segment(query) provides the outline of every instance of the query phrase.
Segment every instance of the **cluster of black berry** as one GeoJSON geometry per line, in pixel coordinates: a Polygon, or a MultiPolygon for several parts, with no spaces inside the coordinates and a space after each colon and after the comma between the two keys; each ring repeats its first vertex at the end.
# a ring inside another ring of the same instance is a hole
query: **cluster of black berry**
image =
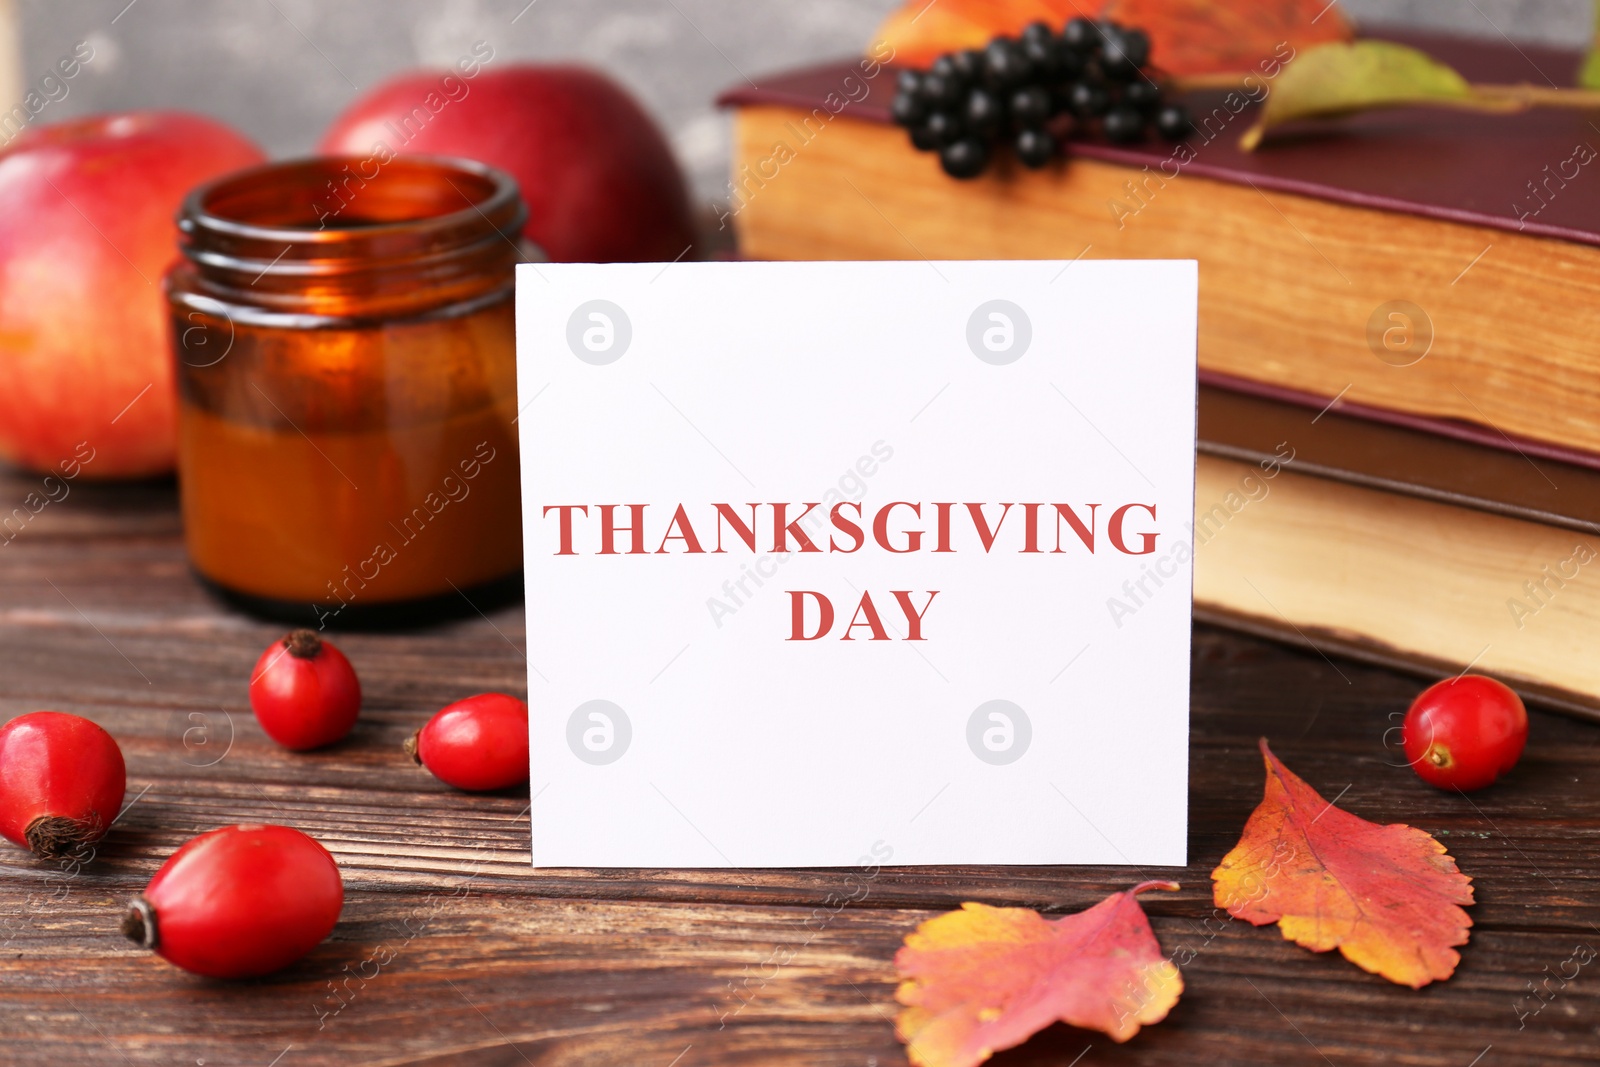
{"type": "Polygon", "coordinates": [[[998,36],[983,49],[964,50],[940,56],[927,71],[901,71],[892,110],[895,121],[910,130],[912,143],[920,150],[939,152],[943,169],[954,178],[974,178],[986,168],[996,144],[1009,141],[1021,163],[1033,169],[1045,166],[1057,153],[1060,137],[1092,133],[1097,128],[1109,142],[1128,143],[1143,140],[1152,126],[1165,138],[1180,140],[1191,131],[1191,120],[1184,107],[1163,101],[1162,89],[1146,70],[1151,44],[1144,30],[1074,17],[1058,35],[1046,22],[1034,22],[1016,38],[998,36]]]}

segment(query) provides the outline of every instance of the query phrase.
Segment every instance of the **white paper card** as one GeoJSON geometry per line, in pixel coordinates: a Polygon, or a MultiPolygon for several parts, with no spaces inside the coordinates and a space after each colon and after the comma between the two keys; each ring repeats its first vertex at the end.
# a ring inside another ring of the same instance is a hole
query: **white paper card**
{"type": "Polygon", "coordinates": [[[519,266],[517,312],[535,866],[566,867],[754,867],[907,864],[1184,864],[1185,858],[1198,267],[1192,261],[917,262],[519,266]]]}

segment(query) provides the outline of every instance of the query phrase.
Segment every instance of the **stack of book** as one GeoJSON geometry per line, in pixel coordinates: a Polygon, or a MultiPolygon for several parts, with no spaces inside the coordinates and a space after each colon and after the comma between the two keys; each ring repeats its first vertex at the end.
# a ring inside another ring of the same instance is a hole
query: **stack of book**
{"type": "MultiPolygon", "coordinates": [[[[952,181],[889,120],[894,70],[849,62],[775,77],[724,96],[736,119],[729,215],[744,256],[763,259],[1182,258],[1200,261],[1200,431],[1196,526],[1196,616],[1320,649],[1438,674],[1474,669],[1501,677],[1537,702],[1600,719],[1600,118],[1557,107],[1501,116],[1442,109],[1393,109],[1275,133],[1252,154],[1236,146],[1254,116],[1210,95],[1189,100],[1198,128],[1186,145],[1071,143],[1069,156],[1038,172],[1001,158],[977,181],[952,181]]],[[[1579,55],[1527,46],[1406,37],[1476,82],[1573,85],[1579,55]]]]}

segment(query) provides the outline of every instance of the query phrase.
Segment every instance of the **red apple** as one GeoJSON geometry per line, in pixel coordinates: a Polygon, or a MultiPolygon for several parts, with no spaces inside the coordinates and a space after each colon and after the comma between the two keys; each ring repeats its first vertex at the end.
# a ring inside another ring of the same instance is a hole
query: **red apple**
{"type": "Polygon", "coordinates": [[[523,234],[557,262],[673,261],[695,240],[684,178],[662,134],[633,98],[607,76],[581,67],[516,65],[490,70],[469,63],[455,72],[417,72],[393,79],[360,98],[336,119],[318,146],[321,153],[360,156],[374,167],[393,154],[429,154],[465,157],[497,167],[516,177],[531,214],[523,234]]]}
{"type": "Polygon", "coordinates": [[[37,471],[80,470],[84,478],[138,477],[165,473],[174,467],[176,399],[167,306],[161,288],[163,274],[177,256],[175,216],[184,195],[202,181],[265,159],[256,147],[233,130],[205,117],[175,112],[138,112],[91,117],[27,130],[0,153],[0,333],[0,457],[37,471]]]}

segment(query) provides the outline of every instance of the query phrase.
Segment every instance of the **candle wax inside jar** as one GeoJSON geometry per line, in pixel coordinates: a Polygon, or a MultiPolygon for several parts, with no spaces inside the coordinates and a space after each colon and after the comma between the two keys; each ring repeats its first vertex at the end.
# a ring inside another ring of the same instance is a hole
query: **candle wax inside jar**
{"type": "Polygon", "coordinates": [[[359,431],[294,431],[237,422],[185,405],[179,446],[185,455],[184,516],[192,562],[211,581],[248,593],[326,605],[371,604],[444,594],[498,578],[520,568],[521,550],[517,447],[510,426],[515,407],[509,402],[430,423],[359,431]]]}
{"type": "Polygon", "coordinates": [[[515,427],[516,408],[512,306],[508,299],[468,314],[435,319],[298,331],[190,316],[219,339],[206,366],[186,366],[179,422],[181,494],[189,556],[200,574],[226,589],[270,599],[335,607],[377,605],[444,596],[514,574],[521,565],[520,480],[515,427]]]}

